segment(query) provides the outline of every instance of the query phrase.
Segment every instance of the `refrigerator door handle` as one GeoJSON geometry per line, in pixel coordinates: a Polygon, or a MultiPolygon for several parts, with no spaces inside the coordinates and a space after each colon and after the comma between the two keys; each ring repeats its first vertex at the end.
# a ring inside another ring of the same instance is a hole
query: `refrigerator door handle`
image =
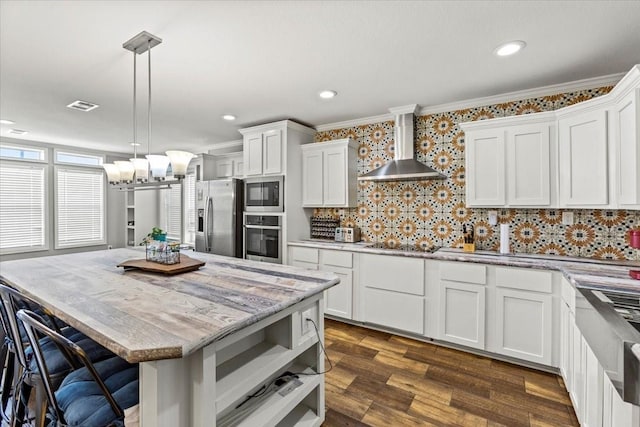
{"type": "Polygon", "coordinates": [[[211,246],[210,237],[213,232],[213,202],[211,197],[207,197],[206,203],[205,216],[205,231],[204,235],[206,252],[211,252],[211,246]]]}

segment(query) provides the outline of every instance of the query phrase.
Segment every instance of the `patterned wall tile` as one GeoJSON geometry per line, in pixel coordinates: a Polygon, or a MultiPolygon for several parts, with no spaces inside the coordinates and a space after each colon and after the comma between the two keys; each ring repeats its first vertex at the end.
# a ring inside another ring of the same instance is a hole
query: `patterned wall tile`
{"type": "MultiPolygon", "coordinates": [[[[358,181],[357,208],[343,210],[321,209],[315,211],[320,215],[340,217],[342,225],[355,225],[360,227],[364,241],[415,245],[421,247],[442,246],[455,247],[461,244],[462,224],[475,224],[477,249],[497,250],[499,246],[499,227],[488,224],[488,209],[472,209],[465,206],[465,172],[464,165],[465,145],[464,134],[457,124],[461,122],[553,110],[609,93],[611,86],[547,96],[415,117],[415,158],[448,176],[446,180],[387,182],[381,183],[358,181]]],[[[499,223],[510,223],[511,249],[516,252],[566,255],[612,259],[640,260],[640,251],[628,247],[627,231],[631,228],[640,226],[640,212],[619,210],[573,210],[575,225],[568,226],[561,223],[562,209],[499,209],[499,223]]],[[[363,174],[391,160],[393,156],[394,121],[378,123],[316,133],[316,142],[349,137],[358,142],[357,174],[363,174]]]]}

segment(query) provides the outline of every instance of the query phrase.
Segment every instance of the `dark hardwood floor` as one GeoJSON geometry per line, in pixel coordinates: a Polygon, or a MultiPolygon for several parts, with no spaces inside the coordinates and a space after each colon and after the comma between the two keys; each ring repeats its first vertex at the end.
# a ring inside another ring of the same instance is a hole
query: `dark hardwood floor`
{"type": "Polygon", "coordinates": [[[327,319],[325,323],[325,340],[327,352],[334,366],[326,375],[326,419],[323,426],[527,426],[533,427],[554,426],[579,426],[562,380],[558,376],[471,354],[327,319]]]}

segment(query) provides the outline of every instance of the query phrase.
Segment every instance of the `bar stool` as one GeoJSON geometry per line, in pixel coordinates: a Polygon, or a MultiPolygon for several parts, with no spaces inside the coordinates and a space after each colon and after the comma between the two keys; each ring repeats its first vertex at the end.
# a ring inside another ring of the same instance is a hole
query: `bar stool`
{"type": "MultiPolygon", "coordinates": [[[[12,426],[23,422],[28,412],[27,406],[32,389],[36,388],[36,426],[44,426],[46,399],[43,388],[43,380],[33,354],[33,346],[28,346],[28,338],[25,328],[15,315],[17,311],[25,307],[37,306],[37,304],[13,288],[0,284],[0,308],[3,330],[6,336],[8,351],[12,353],[15,363],[14,374],[12,384],[13,405],[9,422],[12,426]]],[[[49,377],[54,387],[58,386],[71,369],[66,360],[71,356],[64,349],[60,349],[48,338],[44,338],[40,344],[49,367],[49,377]]],[[[76,343],[96,362],[114,356],[114,354],[75,329],[67,327],[62,330],[58,329],[57,333],[76,343]]],[[[58,325],[53,321],[48,321],[49,326],[55,329],[58,325]]]]}
{"type": "Polygon", "coordinates": [[[43,382],[48,402],[48,410],[47,417],[56,422],[55,426],[80,426],[87,427],[124,426],[124,409],[137,405],[139,401],[139,368],[137,364],[131,364],[116,356],[93,364],[88,356],[82,348],[70,340],[46,326],[38,315],[28,310],[19,310],[17,316],[22,322],[28,335],[39,371],[43,373],[43,382]],[[67,356],[69,365],[75,369],[64,378],[57,391],[50,380],[49,369],[42,347],[40,336],[46,336],[67,356]]]}

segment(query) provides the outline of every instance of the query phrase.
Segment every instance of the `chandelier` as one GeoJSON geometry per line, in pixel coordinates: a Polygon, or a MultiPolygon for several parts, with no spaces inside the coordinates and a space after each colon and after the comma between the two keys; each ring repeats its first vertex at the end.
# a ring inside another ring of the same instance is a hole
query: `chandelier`
{"type": "Polygon", "coordinates": [[[147,32],[143,31],[123,44],[123,48],[133,52],[133,137],[134,157],[126,161],[116,161],[112,163],[103,165],[110,185],[122,191],[131,191],[145,189],[164,189],[171,188],[171,184],[179,183],[185,176],[188,165],[194,154],[185,151],[175,150],[166,151],[164,155],[151,154],[151,49],[161,43],[162,39],[147,32]],[[148,52],[148,127],[147,156],[138,158],[137,123],[137,104],[136,55],[148,52]],[[174,180],[167,180],[168,165],[171,165],[171,175],[174,180]]]}

